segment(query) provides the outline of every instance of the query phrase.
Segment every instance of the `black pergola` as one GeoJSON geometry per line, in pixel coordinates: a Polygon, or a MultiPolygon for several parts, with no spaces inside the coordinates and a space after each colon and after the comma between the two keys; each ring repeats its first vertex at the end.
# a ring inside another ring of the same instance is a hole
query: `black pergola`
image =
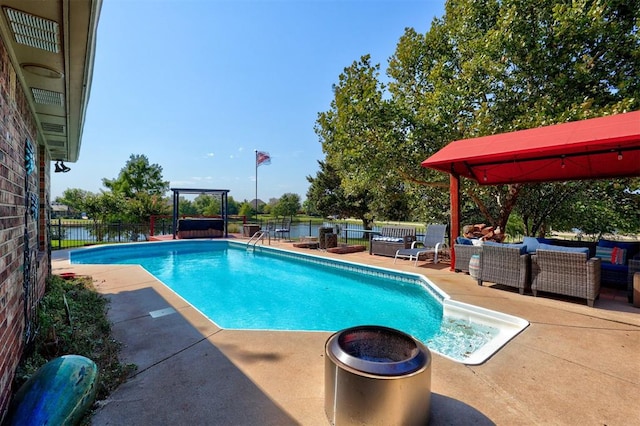
{"type": "Polygon", "coordinates": [[[224,237],[228,238],[228,194],[231,190],[223,189],[207,189],[185,188],[171,188],[173,195],[173,215],[172,219],[173,229],[173,239],[176,239],[176,232],[178,223],[179,211],[179,200],[180,194],[212,194],[221,196],[221,210],[220,214],[224,223],[224,237]]]}

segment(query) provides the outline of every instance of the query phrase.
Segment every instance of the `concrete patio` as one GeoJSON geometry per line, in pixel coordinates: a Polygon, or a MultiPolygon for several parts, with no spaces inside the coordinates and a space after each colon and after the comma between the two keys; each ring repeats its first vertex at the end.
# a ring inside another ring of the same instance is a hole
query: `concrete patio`
{"type": "MultiPolygon", "coordinates": [[[[137,364],[137,373],[105,400],[93,417],[93,425],[171,424],[212,425],[329,425],[324,410],[324,344],[331,333],[222,330],[141,268],[136,266],[70,265],[65,252],[54,252],[53,273],[73,272],[80,275],[92,275],[96,289],[111,299],[109,314],[116,339],[123,341],[122,362],[137,364]]],[[[521,317],[529,321],[531,325],[482,365],[464,366],[433,353],[432,372],[431,425],[473,424],[523,425],[540,424],[569,425],[627,425],[640,423],[640,310],[627,303],[626,294],[605,289],[592,309],[582,300],[565,300],[546,295],[537,298],[487,284],[480,288],[468,274],[450,272],[448,264],[424,264],[414,267],[413,262],[400,261],[394,266],[392,258],[369,255],[365,252],[339,255],[316,250],[296,249],[286,242],[272,242],[273,246],[371,265],[423,274],[454,299],[521,317]]]]}

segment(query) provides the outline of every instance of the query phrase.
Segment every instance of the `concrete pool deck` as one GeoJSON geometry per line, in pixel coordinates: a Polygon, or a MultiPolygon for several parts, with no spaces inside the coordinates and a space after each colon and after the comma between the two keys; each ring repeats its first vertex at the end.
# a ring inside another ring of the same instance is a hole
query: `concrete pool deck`
{"type": "MultiPolygon", "coordinates": [[[[138,266],[70,265],[64,252],[54,252],[53,273],[71,272],[92,276],[97,289],[111,300],[109,315],[115,337],[123,343],[122,361],[138,365],[136,373],[101,404],[91,421],[95,425],[166,424],[285,425],[329,425],[324,412],[324,344],[331,333],[316,333],[222,330],[138,266]]],[[[400,261],[394,266],[392,258],[371,256],[364,252],[339,255],[316,250],[296,249],[289,243],[272,241],[272,246],[375,266],[424,274],[453,299],[524,318],[531,323],[528,327],[483,364],[474,366],[459,364],[433,353],[431,385],[431,424],[489,424],[620,425],[637,424],[640,417],[640,310],[627,303],[625,294],[605,289],[593,308],[586,307],[586,301],[558,299],[548,295],[536,297],[485,284],[482,288],[467,274],[450,272],[448,264],[419,264],[418,268],[408,261],[400,261]]]]}

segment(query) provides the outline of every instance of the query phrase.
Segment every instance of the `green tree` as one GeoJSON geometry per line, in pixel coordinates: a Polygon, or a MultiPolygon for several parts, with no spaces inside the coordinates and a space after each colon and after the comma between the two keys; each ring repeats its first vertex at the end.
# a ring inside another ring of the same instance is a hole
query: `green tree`
{"type": "Polygon", "coordinates": [[[227,211],[229,215],[235,215],[239,214],[240,207],[240,203],[236,201],[235,200],[232,196],[228,196],[227,199],[227,211]]]}
{"type": "Polygon", "coordinates": [[[169,189],[169,182],[163,180],[162,173],[162,167],[157,164],[150,164],[148,158],[144,155],[136,155],[132,154],[126,164],[121,170],[117,178],[113,179],[102,178],[103,185],[115,193],[119,193],[129,198],[134,196],[139,193],[144,193],[150,195],[157,195],[164,196],[169,189]]]}
{"type": "Polygon", "coordinates": [[[132,154],[116,179],[103,178],[103,185],[110,190],[113,197],[117,199],[121,197],[126,201],[125,208],[118,210],[117,220],[132,222],[148,222],[151,215],[163,215],[171,213],[168,202],[162,197],[169,189],[169,182],[162,179],[162,167],[157,164],[150,164],[148,158],[144,155],[136,155],[132,154]]]}
{"type": "Polygon", "coordinates": [[[307,175],[307,179],[310,184],[307,194],[307,201],[312,205],[314,210],[318,211],[324,217],[336,215],[340,217],[352,217],[361,220],[365,229],[371,229],[372,225],[372,215],[370,212],[369,205],[372,197],[366,189],[359,192],[353,192],[348,196],[341,184],[341,179],[337,171],[330,163],[319,161],[319,170],[316,174],[316,178],[307,175]]]}
{"type": "MultiPolygon", "coordinates": [[[[199,194],[194,200],[192,204],[194,210],[191,214],[197,214],[207,216],[217,216],[222,214],[222,200],[221,195],[217,195],[204,193],[205,194],[199,194]]],[[[230,215],[234,215],[239,214],[240,206],[231,196],[227,196],[227,213],[230,215]]]]}
{"type": "MultiPolygon", "coordinates": [[[[599,1],[519,0],[497,1],[456,0],[447,2],[445,17],[434,21],[428,33],[423,36],[410,29],[405,31],[389,64],[391,99],[403,120],[405,137],[394,146],[387,146],[390,170],[407,170],[399,173],[410,183],[434,182],[429,175],[416,169],[420,161],[438,150],[448,141],[522,129],[638,109],[640,101],[640,44],[638,36],[639,3],[622,1],[610,2],[599,1]],[[391,155],[394,149],[402,154],[398,157],[391,155]]],[[[506,227],[509,216],[520,202],[526,210],[525,199],[519,200],[525,184],[484,187],[464,180],[463,189],[476,206],[471,216],[479,215],[494,226],[506,227]]],[[[556,215],[567,214],[568,210],[554,207],[554,185],[536,185],[528,189],[527,200],[536,200],[547,207],[538,211],[545,215],[551,206],[556,215]]],[[[549,217],[529,217],[530,222],[540,224],[551,221],[549,217]]],[[[625,181],[618,185],[618,193],[624,192],[634,184],[625,181]]],[[[446,175],[432,177],[446,185],[446,175]]],[[[576,195],[581,201],[588,201],[587,193],[576,195]]],[[[594,200],[605,199],[605,194],[599,192],[594,200]]],[[[578,184],[576,191],[586,190],[587,186],[578,184]]]]}
{"type": "Polygon", "coordinates": [[[318,216],[322,214],[314,208],[316,207],[312,204],[308,198],[303,201],[302,206],[302,210],[306,215],[311,216],[318,216]]]}
{"type": "Polygon", "coordinates": [[[150,194],[143,192],[138,192],[135,196],[128,198],[125,204],[124,215],[120,219],[130,223],[145,223],[150,220],[150,217],[156,215],[167,215],[171,214],[171,207],[167,199],[155,194],[150,194]]]}
{"type": "Polygon", "coordinates": [[[221,211],[221,202],[219,198],[210,194],[200,194],[194,199],[193,204],[197,210],[198,214],[205,216],[212,216],[219,215],[221,211]]]}
{"type": "Polygon", "coordinates": [[[282,195],[278,201],[272,209],[272,213],[277,217],[281,216],[284,217],[291,217],[295,216],[299,212],[301,207],[299,195],[291,193],[286,193],[282,195]]]}
{"type": "Polygon", "coordinates": [[[306,202],[311,206],[310,209],[325,217],[335,215],[346,217],[351,215],[349,209],[349,205],[341,185],[341,180],[336,169],[326,162],[318,161],[319,169],[316,173],[316,177],[307,176],[307,180],[310,184],[306,195],[307,199],[306,202]]]}
{"type": "Polygon", "coordinates": [[[88,197],[95,195],[89,191],[84,190],[77,188],[69,188],[64,191],[62,196],[56,198],[56,202],[67,206],[70,210],[73,215],[77,214],[81,212],[86,212],[85,204],[88,197]]]}
{"type": "Polygon", "coordinates": [[[549,227],[560,231],[570,231],[575,228],[580,229],[583,234],[595,240],[601,237],[603,233],[637,234],[640,229],[640,187],[636,178],[625,182],[620,180],[603,180],[565,183],[566,186],[576,186],[580,188],[563,198],[559,204],[557,213],[548,217],[549,227]]]}
{"type": "Polygon", "coordinates": [[[246,201],[242,203],[241,202],[238,214],[241,216],[245,216],[246,218],[250,218],[254,216],[255,215],[254,206],[250,203],[246,201]]]}
{"type": "Polygon", "coordinates": [[[179,215],[192,216],[197,215],[198,213],[197,209],[193,202],[192,201],[181,196],[179,200],[179,215]]]}
{"type": "Polygon", "coordinates": [[[126,216],[127,200],[124,195],[106,191],[99,194],[91,194],[86,197],[83,207],[89,217],[93,220],[94,224],[93,231],[98,241],[103,241],[107,230],[105,227],[99,225],[121,220],[126,216]]]}
{"type": "Polygon", "coordinates": [[[334,98],[329,111],[319,114],[315,129],[319,137],[326,155],[325,162],[333,168],[340,178],[340,184],[344,192],[344,199],[354,199],[360,201],[360,207],[366,206],[369,221],[377,216],[390,219],[400,219],[406,216],[407,195],[402,178],[395,168],[396,164],[389,157],[398,157],[397,152],[389,147],[396,146],[403,137],[402,117],[398,114],[392,103],[384,99],[385,85],[378,81],[380,66],[371,64],[369,55],[364,55],[340,74],[338,83],[333,86],[334,98]],[[367,199],[365,204],[361,202],[364,195],[367,199]],[[400,208],[390,208],[390,204],[400,208]]]}

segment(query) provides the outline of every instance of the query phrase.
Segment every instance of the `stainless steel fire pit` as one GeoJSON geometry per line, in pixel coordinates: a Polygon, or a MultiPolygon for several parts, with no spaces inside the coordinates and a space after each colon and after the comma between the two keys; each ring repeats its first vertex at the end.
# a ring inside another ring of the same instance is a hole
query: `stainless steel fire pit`
{"type": "Polygon", "coordinates": [[[411,336],[398,330],[380,326],[358,326],[337,332],[328,339],[325,346],[326,357],[325,364],[325,410],[330,423],[337,426],[348,425],[390,425],[427,424],[429,416],[431,391],[431,355],[429,350],[420,342],[411,336]]]}

